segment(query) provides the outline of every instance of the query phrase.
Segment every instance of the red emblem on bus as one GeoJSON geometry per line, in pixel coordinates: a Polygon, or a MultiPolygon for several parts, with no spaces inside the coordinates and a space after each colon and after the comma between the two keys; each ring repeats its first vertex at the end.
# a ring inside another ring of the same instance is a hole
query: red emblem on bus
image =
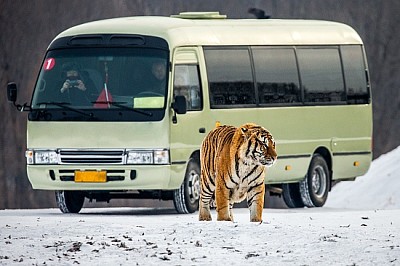
{"type": "Polygon", "coordinates": [[[55,59],[53,58],[49,58],[47,59],[46,59],[43,66],[44,70],[48,71],[52,69],[55,65],[55,59]]]}

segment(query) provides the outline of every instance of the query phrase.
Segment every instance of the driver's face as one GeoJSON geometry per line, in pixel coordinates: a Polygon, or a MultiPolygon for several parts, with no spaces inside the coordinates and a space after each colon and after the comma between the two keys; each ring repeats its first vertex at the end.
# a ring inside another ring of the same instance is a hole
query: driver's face
{"type": "Polygon", "coordinates": [[[154,63],[152,67],[152,72],[155,77],[159,80],[161,80],[165,78],[166,74],[166,69],[164,64],[162,63],[154,63]]]}

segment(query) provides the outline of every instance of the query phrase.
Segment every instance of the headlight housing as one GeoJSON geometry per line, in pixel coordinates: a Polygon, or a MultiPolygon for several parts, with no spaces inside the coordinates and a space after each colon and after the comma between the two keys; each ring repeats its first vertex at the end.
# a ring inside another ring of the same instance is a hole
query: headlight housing
{"type": "Polygon", "coordinates": [[[26,160],[28,165],[44,165],[67,164],[107,164],[111,161],[112,164],[144,165],[166,165],[170,163],[169,153],[169,149],[142,149],[144,150],[128,149],[120,152],[118,156],[111,157],[106,154],[108,153],[102,154],[102,151],[90,150],[74,150],[71,154],[70,150],[63,151],[63,150],[30,149],[25,152],[26,160]],[[117,163],[113,163],[113,161],[118,161],[117,163]]]}
{"type": "Polygon", "coordinates": [[[32,151],[34,150],[27,150],[26,153],[27,164],[58,164],[58,155],[56,151],[54,150],[38,150],[32,151]]]}
{"type": "Polygon", "coordinates": [[[127,153],[127,158],[126,163],[129,164],[169,164],[169,151],[165,149],[161,150],[128,150],[127,153]]]}

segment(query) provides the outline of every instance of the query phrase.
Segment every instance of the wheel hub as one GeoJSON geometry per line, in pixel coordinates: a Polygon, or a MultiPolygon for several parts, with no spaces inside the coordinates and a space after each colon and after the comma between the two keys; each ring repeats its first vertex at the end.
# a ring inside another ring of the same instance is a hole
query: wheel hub
{"type": "Polygon", "coordinates": [[[323,168],[324,167],[317,165],[319,166],[316,166],[313,172],[312,179],[312,189],[316,197],[321,198],[324,196],[326,188],[326,174],[323,168]]]}
{"type": "Polygon", "coordinates": [[[188,185],[189,183],[188,189],[190,202],[193,203],[199,200],[200,194],[200,178],[199,174],[195,171],[192,170],[189,174],[189,180],[188,185]]]}

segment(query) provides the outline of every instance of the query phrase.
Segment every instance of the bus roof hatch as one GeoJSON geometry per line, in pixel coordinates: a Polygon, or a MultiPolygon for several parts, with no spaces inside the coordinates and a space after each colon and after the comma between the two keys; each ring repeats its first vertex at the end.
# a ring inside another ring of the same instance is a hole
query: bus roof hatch
{"type": "Polygon", "coordinates": [[[177,15],[172,15],[170,16],[176,18],[189,19],[226,19],[227,17],[227,15],[221,15],[218,11],[216,12],[181,12],[177,15]]]}

